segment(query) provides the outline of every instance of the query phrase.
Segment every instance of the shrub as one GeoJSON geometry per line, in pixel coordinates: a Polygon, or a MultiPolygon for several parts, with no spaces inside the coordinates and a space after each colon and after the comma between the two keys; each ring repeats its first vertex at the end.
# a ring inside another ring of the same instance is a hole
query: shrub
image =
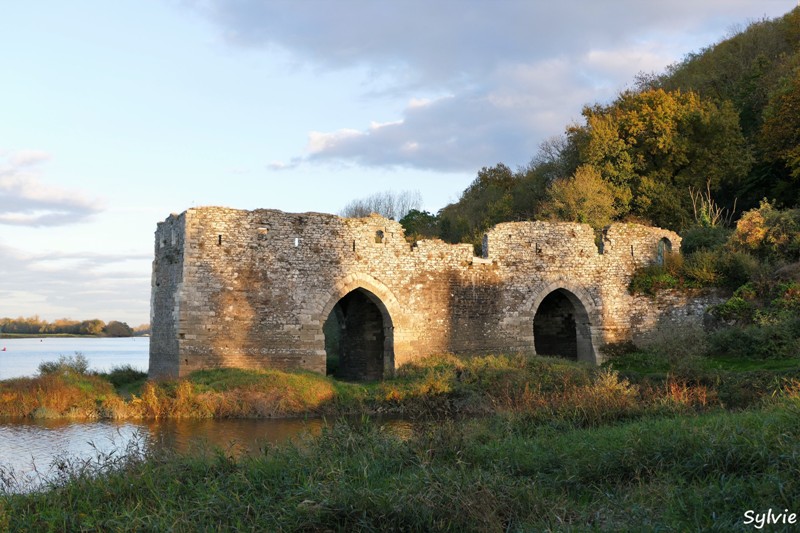
{"type": "Polygon", "coordinates": [[[757,258],[746,252],[728,251],[720,252],[718,259],[718,268],[722,277],[721,284],[729,288],[736,288],[749,282],[757,273],[760,269],[761,265],[757,258]]]}
{"type": "Polygon", "coordinates": [[[49,374],[64,373],[87,374],[89,363],[85,356],[79,352],[75,352],[75,356],[68,356],[60,355],[58,361],[42,362],[38,367],[39,374],[43,376],[49,374]]]}
{"type": "Polygon", "coordinates": [[[748,323],[752,322],[756,309],[754,305],[740,296],[735,295],[724,303],[714,306],[710,310],[710,314],[727,322],[733,321],[743,323],[748,323]]]}
{"type": "Polygon", "coordinates": [[[745,327],[732,327],[715,332],[709,336],[710,350],[712,354],[731,357],[763,359],[796,357],[800,351],[800,318],[793,317],[768,323],[756,324],[745,327]]]}
{"type": "Polygon", "coordinates": [[[609,343],[600,347],[600,351],[604,356],[606,360],[611,360],[629,355],[635,353],[638,349],[634,343],[630,341],[620,341],[622,342],[609,343]]]}
{"type": "Polygon", "coordinates": [[[711,251],[715,251],[722,248],[727,242],[733,230],[719,226],[714,227],[694,227],[686,231],[682,236],[682,241],[681,248],[684,254],[691,254],[702,250],[711,251]]]}
{"type": "Polygon", "coordinates": [[[675,288],[679,286],[679,279],[674,275],[669,273],[666,267],[661,265],[651,265],[637,270],[632,277],[629,289],[634,294],[638,293],[651,295],[655,295],[659,290],[675,288]]]}
{"type": "Polygon", "coordinates": [[[699,285],[704,286],[715,285],[721,278],[717,263],[717,257],[713,252],[703,250],[693,254],[686,259],[683,270],[688,278],[694,281],[699,285]]]}
{"type": "Polygon", "coordinates": [[[642,349],[651,353],[665,358],[672,363],[678,360],[706,355],[707,347],[707,335],[701,326],[686,326],[680,328],[670,329],[660,328],[639,342],[642,349]]]}
{"type": "Polygon", "coordinates": [[[800,282],[793,281],[779,285],[778,290],[778,297],[773,300],[770,304],[777,310],[792,313],[800,313],[800,282]]]}
{"type": "Polygon", "coordinates": [[[751,210],[743,214],[731,239],[731,244],[738,249],[752,253],[762,259],[796,261],[800,256],[800,209],[780,210],[775,209],[768,201],[764,200],[758,209],[751,210]]]}
{"type": "Polygon", "coordinates": [[[757,298],[758,292],[753,282],[748,282],[738,287],[735,291],[733,295],[741,298],[745,300],[753,300],[757,298]]]}
{"type": "Polygon", "coordinates": [[[138,382],[147,378],[147,373],[133,367],[129,364],[126,365],[114,366],[109,373],[99,373],[100,376],[106,379],[110,382],[117,388],[138,382]]]}
{"type": "Polygon", "coordinates": [[[668,253],[664,255],[664,267],[667,273],[668,273],[676,278],[679,278],[684,275],[684,268],[685,262],[684,255],[677,253],[668,253]]]}

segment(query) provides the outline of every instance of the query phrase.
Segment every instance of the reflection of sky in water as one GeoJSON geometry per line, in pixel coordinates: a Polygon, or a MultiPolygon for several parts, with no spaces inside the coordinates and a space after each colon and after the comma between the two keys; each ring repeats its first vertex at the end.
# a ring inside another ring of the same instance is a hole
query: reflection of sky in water
{"type": "MultiPolygon", "coordinates": [[[[51,421],[16,423],[3,421],[0,426],[0,482],[6,479],[13,473],[13,479],[22,486],[17,488],[34,488],[44,481],[52,479],[57,474],[54,462],[60,458],[69,458],[75,461],[97,461],[98,457],[117,456],[126,450],[127,446],[138,442],[143,444],[142,436],[147,432],[146,426],[129,423],[99,422],[87,423],[74,423],[63,421],[51,421]]],[[[7,488],[1,482],[0,489],[7,488]]]]}
{"type": "MultiPolygon", "coordinates": [[[[48,481],[57,479],[58,473],[55,461],[66,458],[71,462],[97,461],[105,457],[117,458],[124,455],[129,446],[143,450],[158,448],[185,453],[200,453],[220,449],[231,455],[256,452],[265,444],[299,440],[306,436],[319,434],[327,422],[320,419],[275,419],[271,420],[170,420],[158,422],[109,422],[29,421],[22,422],[0,421],[0,490],[32,490],[48,481]]],[[[387,420],[376,423],[386,425],[390,431],[404,438],[411,434],[410,422],[398,420],[387,420]]]]}
{"type": "Polygon", "coordinates": [[[83,338],[77,337],[69,338],[50,337],[46,338],[18,338],[0,339],[0,350],[6,347],[6,351],[0,352],[0,380],[31,375],[37,374],[39,363],[58,360],[59,356],[73,356],[79,352],[88,359],[90,370],[108,371],[117,366],[129,365],[143,371],[147,371],[149,364],[149,338],[144,337],[130,338],[83,338]]]}

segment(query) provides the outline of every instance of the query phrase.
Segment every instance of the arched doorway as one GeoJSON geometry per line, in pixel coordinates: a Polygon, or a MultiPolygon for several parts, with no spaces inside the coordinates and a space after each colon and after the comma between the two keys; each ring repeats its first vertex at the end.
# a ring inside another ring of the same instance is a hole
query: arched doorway
{"type": "Polygon", "coordinates": [[[540,303],[535,313],[533,326],[534,334],[534,348],[537,354],[562,357],[573,360],[585,361],[594,363],[595,359],[592,347],[590,323],[588,313],[578,297],[566,289],[560,288],[549,293],[540,303]]]}
{"type": "Polygon", "coordinates": [[[371,292],[362,288],[357,288],[344,296],[334,305],[323,326],[325,337],[326,361],[326,373],[340,379],[363,381],[379,380],[393,372],[393,326],[388,312],[379,298],[371,292]]]}
{"type": "Polygon", "coordinates": [[[667,257],[672,251],[672,244],[670,240],[665,237],[660,239],[657,245],[657,252],[656,263],[663,266],[667,257]]]}

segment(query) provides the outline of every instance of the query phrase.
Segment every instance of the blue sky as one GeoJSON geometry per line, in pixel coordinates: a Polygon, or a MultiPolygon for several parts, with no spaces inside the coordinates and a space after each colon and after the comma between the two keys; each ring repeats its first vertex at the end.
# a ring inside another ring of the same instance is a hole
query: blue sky
{"type": "Polygon", "coordinates": [[[211,205],[336,213],[352,199],[387,190],[419,190],[430,212],[456,200],[481,167],[503,162],[514,168],[528,163],[540,143],[579,118],[583,104],[608,101],[641,71],[656,71],[760,18],[780,16],[794,7],[794,0],[673,0],[669,2],[563,0],[558,2],[501,0],[380,1],[122,0],[6,1],[0,8],[0,249],[0,316],[120,320],[136,325],[148,322],[153,235],[157,221],[193,206],[211,205]]]}

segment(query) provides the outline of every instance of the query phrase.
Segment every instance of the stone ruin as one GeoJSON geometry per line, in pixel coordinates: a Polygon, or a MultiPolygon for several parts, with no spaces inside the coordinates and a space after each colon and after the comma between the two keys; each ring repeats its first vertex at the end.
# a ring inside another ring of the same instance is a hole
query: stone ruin
{"type": "Polygon", "coordinates": [[[296,214],[264,209],[250,211],[204,206],[169,216],[156,230],[151,302],[150,377],[176,378],[196,370],[225,367],[248,368],[304,369],[352,380],[376,380],[392,376],[398,366],[430,354],[531,353],[560,356],[596,364],[602,363],[602,345],[640,338],[658,328],[666,331],[686,323],[700,323],[705,302],[674,293],[657,298],[630,294],[628,288],[634,269],[662,261],[666,252],[679,252],[681,240],[675,232],[633,224],[613,224],[603,231],[601,243],[590,226],[576,223],[526,222],[499,223],[485,234],[482,255],[476,258],[471,244],[448,244],[436,239],[408,243],[400,223],[375,215],[355,220],[317,212],[296,214]]]}

